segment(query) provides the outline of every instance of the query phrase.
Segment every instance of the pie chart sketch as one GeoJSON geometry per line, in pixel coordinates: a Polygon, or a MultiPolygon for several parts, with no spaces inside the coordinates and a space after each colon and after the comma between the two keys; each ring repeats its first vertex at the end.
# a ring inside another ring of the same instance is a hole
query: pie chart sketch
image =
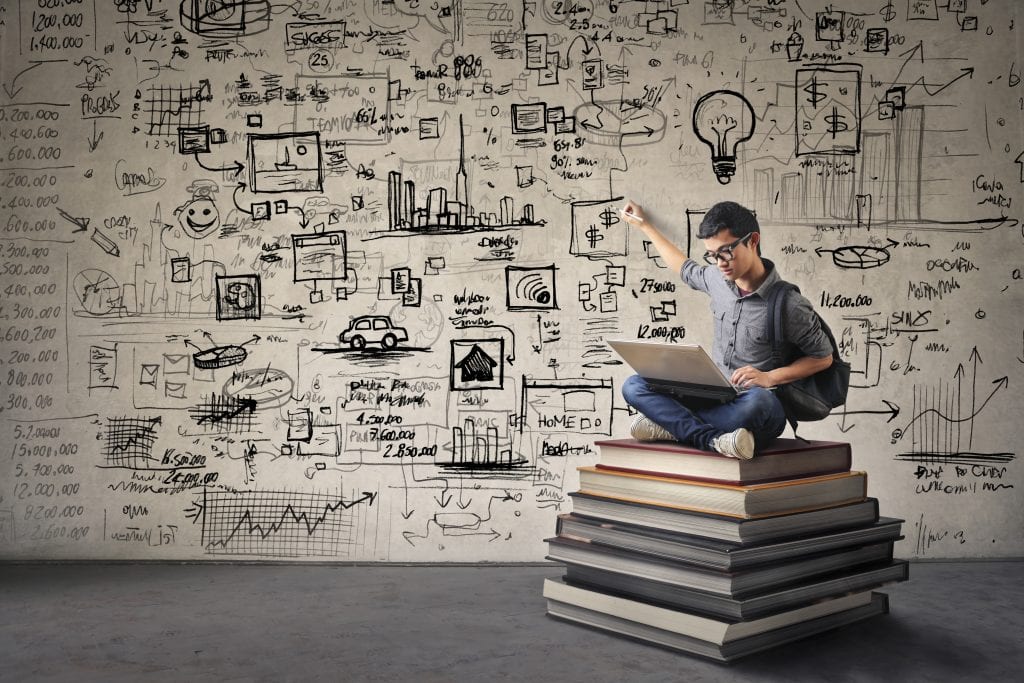
{"type": "Polygon", "coordinates": [[[862,246],[853,245],[834,249],[816,248],[815,253],[819,256],[825,253],[831,253],[834,264],[839,268],[854,269],[867,269],[879,267],[889,262],[891,255],[888,247],[862,246]]]}
{"type": "Polygon", "coordinates": [[[104,271],[96,269],[87,269],[80,272],[74,277],[72,285],[75,294],[85,311],[93,315],[103,315],[112,312],[119,306],[121,294],[119,283],[110,275],[104,271]]]}

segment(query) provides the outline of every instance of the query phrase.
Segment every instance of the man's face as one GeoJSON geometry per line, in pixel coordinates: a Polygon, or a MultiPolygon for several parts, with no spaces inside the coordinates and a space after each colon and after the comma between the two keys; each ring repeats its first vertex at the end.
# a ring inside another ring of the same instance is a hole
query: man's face
{"type": "Polygon", "coordinates": [[[707,254],[717,254],[717,258],[713,259],[715,264],[726,279],[734,281],[743,277],[751,270],[757,258],[756,248],[760,237],[759,233],[750,233],[744,239],[739,239],[728,229],[722,229],[713,236],[703,240],[707,254]]]}

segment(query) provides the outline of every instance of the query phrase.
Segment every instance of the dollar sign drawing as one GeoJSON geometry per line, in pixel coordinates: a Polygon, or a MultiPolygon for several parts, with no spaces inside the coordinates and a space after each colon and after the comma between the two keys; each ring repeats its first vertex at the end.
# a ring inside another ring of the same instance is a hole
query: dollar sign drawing
{"type": "Polygon", "coordinates": [[[803,89],[810,97],[806,100],[816,109],[819,103],[819,102],[828,96],[823,93],[819,92],[818,83],[816,76],[813,76],[810,84],[803,89]]]}
{"type": "Polygon", "coordinates": [[[849,127],[845,121],[845,117],[837,112],[837,108],[833,106],[831,114],[825,117],[825,121],[829,126],[828,131],[832,136],[833,140],[837,134],[849,130],[849,127]]]}
{"type": "Polygon", "coordinates": [[[617,212],[609,207],[602,211],[599,216],[606,229],[620,222],[617,212]]]}
{"type": "Polygon", "coordinates": [[[893,7],[892,3],[887,3],[880,11],[883,21],[887,23],[891,21],[896,17],[896,13],[893,7]]]}
{"type": "MultiPolygon", "coordinates": [[[[621,221],[616,212],[612,208],[608,207],[598,215],[605,231],[621,221]]],[[[591,248],[594,248],[599,241],[603,241],[605,238],[602,230],[592,223],[585,232],[585,235],[591,248]]]]}

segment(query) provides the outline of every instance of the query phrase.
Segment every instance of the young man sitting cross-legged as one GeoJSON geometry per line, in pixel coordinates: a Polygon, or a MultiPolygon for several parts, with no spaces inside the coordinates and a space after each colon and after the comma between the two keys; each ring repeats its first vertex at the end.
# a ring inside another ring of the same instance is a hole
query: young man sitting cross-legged
{"type": "Polygon", "coordinates": [[[697,235],[705,243],[704,266],[691,259],[646,219],[642,207],[630,201],[623,208],[626,222],[642,231],[671,270],[678,273],[688,287],[708,294],[714,323],[713,360],[736,387],[747,389],[730,402],[711,403],[682,398],[652,386],[637,374],[627,379],[622,388],[624,400],[641,413],[631,425],[631,435],[637,440],[676,440],[695,447],[747,460],[781,434],[786,424],[784,409],[770,388],[800,379],[830,367],[833,349],[808,300],[794,290],[786,296],[782,312],[783,339],[803,353],[788,365],[773,367],[771,345],[766,332],[768,292],[782,280],[773,263],[760,255],[760,227],[753,213],[735,202],[718,202],[704,216],[697,235]]]}

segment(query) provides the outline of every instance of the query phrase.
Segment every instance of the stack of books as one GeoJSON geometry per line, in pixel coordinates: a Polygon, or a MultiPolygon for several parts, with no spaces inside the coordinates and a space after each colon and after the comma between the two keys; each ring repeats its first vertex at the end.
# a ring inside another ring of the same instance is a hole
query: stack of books
{"type": "Polygon", "coordinates": [[[893,545],[901,536],[902,520],[879,516],[878,500],[868,497],[866,473],[851,470],[851,449],[849,443],[782,439],[745,461],[666,442],[643,442],[629,439],[598,441],[599,461],[595,467],[579,467],[580,490],[571,494],[574,512],[558,516],[557,536],[548,539],[548,558],[565,564],[564,577],[545,581],[544,594],[550,616],[722,661],[727,661],[889,611],[887,597],[875,589],[908,578],[908,562],[893,559],[893,545]]]}

